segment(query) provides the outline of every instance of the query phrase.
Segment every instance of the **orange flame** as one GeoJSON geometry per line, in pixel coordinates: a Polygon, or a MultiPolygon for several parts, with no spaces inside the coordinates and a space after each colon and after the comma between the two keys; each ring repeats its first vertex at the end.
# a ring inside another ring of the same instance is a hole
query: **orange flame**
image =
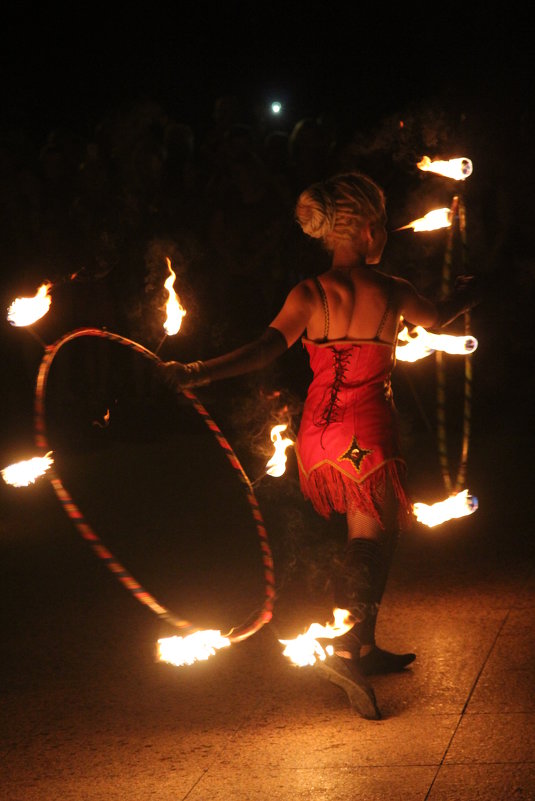
{"type": "Polygon", "coordinates": [[[29,460],[25,460],[8,466],[1,471],[2,477],[6,483],[16,487],[23,487],[35,482],[37,478],[45,474],[53,463],[51,456],[52,450],[43,457],[35,457],[29,460]]]}
{"type": "Polygon", "coordinates": [[[472,174],[473,168],[472,161],[464,157],[456,158],[445,161],[441,160],[433,161],[427,156],[423,156],[422,160],[416,165],[423,171],[430,171],[443,176],[456,180],[464,180],[472,174]]]}
{"type": "Polygon", "coordinates": [[[172,270],[170,258],[166,257],[167,266],[170,274],[164,283],[164,287],[168,293],[168,299],[166,303],[166,308],[167,316],[163,325],[167,334],[171,336],[176,334],[180,329],[182,323],[182,319],[186,313],[173,287],[177,275],[172,270]]]}
{"type": "Polygon", "coordinates": [[[286,460],[287,462],[286,451],[287,447],[294,444],[293,440],[281,437],[281,433],[286,430],[287,424],[280,424],[273,427],[270,434],[275,450],[273,455],[266,465],[266,473],[274,477],[279,477],[284,474],[286,467],[286,460]]]}
{"type": "Polygon", "coordinates": [[[200,630],[184,637],[178,636],[158,639],[158,659],[176,666],[190,665],[197,661],[205,661],[218,650],[231,645],[230,639],[221,635],[221,631],[211,630],[200,630]]]}
{"type": "Polygon", "coordinates": [[[105,428],[109,425],[110,419],[110,411],[108,408],[102,418],[102,423],[98,420],[94,420],[91,425],[101,428],[105,428]]]}
{"type": "Polygon", "coordinates": [[[396,231],[405,230],[411,228],[416,232],[437,230],[443,228],[451,227],[452,221],[452,211],[448,208],[441,208],[430,211],[421,218],[415,220],[406,225],[396,229],[396,231]]]}
{"type": "Polygon", "coordinates": [[[396,360],[408,362],[413,362],[426,357],[436,351],[442,351],[452,355],[467,355],[472,353],[478,348],[478,340],[472,336],[458,336],[430,333],[420,326],[416,326],[409,335],[407,325],[398,333],[398,344],[396,348],[396,360]]]}
{"type": "Polygon", "coordinates": [[[316,639],[331,639],[340,636],[350,630],[354,624],[354,620],[349,612],[345,609],[335,608],[333,612],[334,624],[323,625],[316,623],[311,624],[306,632],[291,640],[278,640],[286,646],[283,652],[295,665],[300,666],[314,665],[317,660],[324,661],[328,655],[332,655],[334,648],[329,644],[325,650],[316,639]]]}
{"type": "Polygon", "coordinates": [[[8,321],[13,325],[18,327],[22,327],[31,325],[47,313],[51,303],[51,298],[48,292],[51,286],[50,282],[46,282],[38,288],[35,296],[31,298],[24,297],[15,299],[9,307],[7,317],[8,321]]]}
{"type": "Polygon", "coordinates": [[[413,504],[413,509],[416,519],[420,522],[429,527],[433,527],[441,524],[449,520],[458,518],[472,514],[478,509],[478,499],[474,496],[470,496],[467,489],[463,491],[455,494],[443,501],[430,505],[420,502],[413,504]]]}

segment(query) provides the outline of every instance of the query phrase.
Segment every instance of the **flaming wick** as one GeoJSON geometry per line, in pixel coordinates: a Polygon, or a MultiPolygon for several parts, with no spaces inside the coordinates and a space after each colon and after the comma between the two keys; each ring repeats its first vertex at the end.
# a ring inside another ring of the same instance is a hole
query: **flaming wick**
{"type": "Polygon", "coordinates": [[[43,457],[35,457],[29,460],[24,460],[8,466],[1,471],[2,477],[7,484],[17,487],[23,487],[35,482],[37,478],[43,475],[50,467],[53,463],[51,456],[52,450],[43,457]]]}
{"type": "Polygon", "coordinates": [[[434,527],[450,520],[455,519],[472,514],[478,509],[478,499],[474,496],[469,495],[468,489],[455,494],[443,501],[430,505],[418,502],[413,505],[413,509],[416,519],[420,522],[429,527],[434,527]]]}
{"type": "Polygon", "coordinates": [[[172,269],[170,257],[166,257],[169,275],[164,284],[164,288],[168,291],[168,299],[165,305],[167,315],[163,325],[165,332],[154,353],[157,355],[167,336],[172,336],[179,332],[182,322],[182,318],[186,315],[186,311],[182,306],[174,289],[174,283],[176,279],[176,275],[172,269]]]}
{"type": "Polygon", "coordinates": [[[336,608],[333,611],[334,624],[327,624],[323,626],[317,623],[312,623],[306,632],[291,640],[279,640],[280,643],[286,646],[283,652],[294,664],[301,667],[314,665],[317,660],[325,661],[326,657],[334,653],[333,647],[329,644],[325,650],[317,640],[322,639],[332,639],[345,633],[353,626],[354,620],[348,610],[336,608]]]}
{"type": "Polygon", "coordinates": [[[441,208],[430,211],[421,218],[415,220],[404,226],[395,229],[395,231],[405,230],[411,228],[416,232],[437,230],[443,228],[451,227],[452,223],[452,213],[450,208],[441,208]]]}
{"type": "Polygon", "coordinates": [[[438,160],[433,162],[428,156],[423,156],[422,160],[416,166],[423,171],[430,171],[455,180],[464,180],[472,174],[473,168],[472,161],[464,157],[451,159],[447,161],[438,160]]]}
{"type": "Polygon", "coordinates": [[[51,302],[51,298],[49,294],[49,290],[51,286],[50,282],[46,282],[38,288],[35,296],[31,298],[24,297],[15,299],[8,308],[7,319],[13,326],[22,327],[30,326],[42,317],[48,312],[51,302]]]}
{"type": "Polygon", "coordinates": [[[287,429],[287,424],[281,424],[273,427],[271,431],[271,439],[274,444],[275,450],[273,455],[266,465],[266,473],[274,477],[279,477],[284,474],[286,467],[286,460],[287,462],[286,451],[287,447],[294,444],[293,440],[288,438],[282,439],[281,433],[287,429]]]}
{"type": "Polygon", "coordinates": [[[166,305],[167,317],[164,323],[164,327],[166,334],[171,336],[176,334],[180,329],[183,317],[185,316],[186,312],[182,306],[176,293],[173,288],[176,277],[176,275],[172,269],[170,259],[166,256],[166,260],[170,275],[164,283],[164,287],[168,293],[168,299],[166,305]]]}
{"type": "Polygon", "coordinates": [[[413,362],[426,357],[437,350],[453,355],[468,355],[474,352],[478,346],[478,340],[472,336],[458,336],[443,334],[432,334],[420,326],[416,326],[409,335],[408,327],[404,326],[398,335],[398,343],[407,343],[396,345],[396,360],[408,362],[413,362]]]}
{"type": "Polygon", "coordinates": [[[205,661],[218,650],[231,645],[230,639],[222,635],[220,631],[212,630],[200,630],[184,637],[178,636],[158,639],[158,659],[176,666],[190,665],[197,661],[205,661]]]}

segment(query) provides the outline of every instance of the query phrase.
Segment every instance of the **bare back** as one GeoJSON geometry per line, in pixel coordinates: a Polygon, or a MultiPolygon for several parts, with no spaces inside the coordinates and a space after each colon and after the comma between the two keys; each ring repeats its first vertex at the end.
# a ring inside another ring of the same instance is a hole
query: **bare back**
{"type": "MultiPolygon", "coordinates": [[[[329,318],[328,338],[332,340],[344,339],[353,340],[378,340],[392,343],[396,339],[400,317],[397,307],[396,288],[393,278],[366,267],[356,267],[350,270],[340,270],[332,269],[320,276],[319,280],[325,294],[329,318]]],[[[323,337],[325,309],[322,301],[322,309],[317,308],[311,316],[307,329],[307,336],[314,341],[323,337]]]]}
{"type": "Polygon", "coordinates": [[[326,305],[314,279],[305,279],[290,292],[283,307],[271,325],[283,334],[289,347],[305,333],[310,340],[322,340],[325,336],[325,319],[328,314],[328,339],[374,340],[380,331],[379,340],[389,343],[395,342],[402,316],[411,323],[424,326],[432,325],[436,318],[436,309],[433,303],[419,295],[412,285],[403,279],[387,275],[369,266],[362,265],[344,269],[333,268],[319,276],[326,298],[326,305]],[[390,312],[385,316],[387,308],[390,312]]]}

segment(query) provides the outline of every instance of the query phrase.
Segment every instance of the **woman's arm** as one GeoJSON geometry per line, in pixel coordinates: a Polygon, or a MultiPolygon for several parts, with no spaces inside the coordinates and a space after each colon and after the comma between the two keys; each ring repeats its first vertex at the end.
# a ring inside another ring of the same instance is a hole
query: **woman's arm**
{"type": "Polygon", "coordinates": [[[312,290],[305,281],[298,285],[289,293],[281,310],[273,321],[259,338],[235,350],[223,355],[203,362],[199,361],[186,364],[174,361],[159,364],[166,382],[175,388],[183,389],[203,385],[215,381],[255,371],[264,367],[287,350],[296,341],[306,328],[314,306],[312,290]]]}
{"type": "Polygon", "coordinates": [[[403,318],[412,325],[418,325],[426,328],[430,328],[436,326],[438,322],[438,312],[437,305],[419,293],[411,283],[404,279],[400,278],[395,278],[398,295],[398,309],[403,318]]]}
{"type": "Polygon", "coordinates": [[[404,279],[396,278],[399,294],[399,308],[401,314],[409,323],[427,328],[441,328],[447,326],[462,314],[477,305],[481,299],[477,280],[472,276],[458,276],[454,290],[447,298],[434,302],[419,294],[412,284],[404,279]]]}
{"type": "Polygon", "coordinates": [[[316,295],[309,280],[304,280],[294,287],[288,295],[280,311],[270,325],[281,333],[290,347],[299,339],[308,327],[312,314],[316,307],[316,295]]]}

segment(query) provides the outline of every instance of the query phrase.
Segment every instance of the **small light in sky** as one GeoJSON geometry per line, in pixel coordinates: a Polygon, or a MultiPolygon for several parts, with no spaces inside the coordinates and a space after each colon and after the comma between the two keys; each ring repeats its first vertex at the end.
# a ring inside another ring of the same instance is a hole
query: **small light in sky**
{"type": "Polygon", "coordinates": [[[282,105],[279,101],[275,101],[271,103],[271,107],[272,113],[277,114],[279,114],[282,110],[282,105]]]}

